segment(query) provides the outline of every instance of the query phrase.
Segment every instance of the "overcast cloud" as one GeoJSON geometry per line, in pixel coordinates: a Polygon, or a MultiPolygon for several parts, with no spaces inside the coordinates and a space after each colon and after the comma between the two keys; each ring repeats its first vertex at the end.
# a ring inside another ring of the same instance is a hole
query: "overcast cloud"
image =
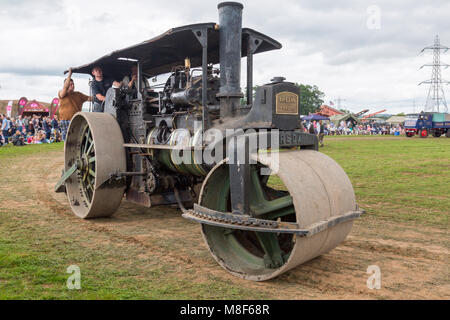
{"type": "MultiPolygon", "coordinates": [[[[240,1],[244,4],[243,25],[260,31],[283,43],[283,49],[255,56],[255,84],[267,83],[273,76],[284,76],[289,81],[317,85],[326,95],[326,102],[342,97],[342,106],[356,112],[365,108],[375,111],[386,108],[389,113],[413,112],[413,99],[417,99],[415,112],[423,108],[428,90],[428,86],[416,86],[420,82],[430,78],[431,72],[430,68],[418,69],[422,65],[432,61],[431,54],[418,55],[422,48],[433,43],[435,35],[439,34],[442,43],[450,46],[450,1],[439,0],[429,1],[410,0],[396,1],[370,1],[334,0],[294,1],[287,0],[269,1],[240,1]]],[[[50,102],[60,88],[64,77],[62,72],[69,67],[84,64],[112,51],[152,38],[173,27],[193,23],[218,21],[217,2],[204,0],[176,1],[101,1],[85,0],[75,1],[29,0],[13,1],[0,0],[0,99],[17,99],[22,96],[50,102]]],[[[88,93],[88,76],[74,76],[77,90],[88,93]]],[[[450,78],[450,71],[443,70],[443,78],[450,78]]],[[[442,56],[442,60],[450,63],[450,54],[442,56]]],[[[445,86],[446,97],[450,99],[449,86],[445,86]]],[[[246,79],[243,62],[243,84],[246,79]]]]}

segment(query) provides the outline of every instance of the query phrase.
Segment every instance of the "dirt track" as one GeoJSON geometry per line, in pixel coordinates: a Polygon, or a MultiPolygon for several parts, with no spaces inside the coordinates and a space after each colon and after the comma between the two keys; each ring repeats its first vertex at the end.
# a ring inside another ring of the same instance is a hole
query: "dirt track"
{"type": "MultiPolygon", "coordinates": [[[[274,280],[261,283],[248,282],[231,276],[218,265],[209,254],[202,239],[198,225],[184,220],[177,208],[143,208],[124,201],[116,214],[111,219],[81,220],[71,213],[66,196],[62,194],[54,194],[53,189],[63,165],[63,154],[59,152],[44,155],[55,160],[42,162],[42,156],[35,156],[29,161],[39,167],[32,168],[34,173],[26,183],[31,187],[30,201],[37,199],[41,209],[32,212],[42,217],[42,221],[58,220],[60,222],[53,232],[63,234],[65,229],[61,227],[61,222],[69,228],[76,224],[79,231],[88,230],[99,237],[90,239],[91,245],[95,246],[95,241],[104,241],[105,235],[110,239],[120,243],[119,248],[125,252],[131,247],[142,257],[150,255],[159,257],[162,263],[172,265],[177,271],[177,276],[182,277],[186,274],[200,281],[207,281],[207,275],[222,279],[239,287],[245,287],[267,293],[275,299],[450,299],[449,261],[450,262],[448,230],[407,224],[391,223],[368,214],[356,222],[350,235],[345,242],[329,253],[308,262],[274,280]],[[378,265],[381,270],[382,281],[380,290],[371,290],[367,288],[366,281],[369,276],[366,272],[369,265],[378,265]],[[46,181],[44,188],[41,181],[46,181]]],[[[10,198],[10,204],[14,204],[14,199],[10,198]]],[[[129,259],[133,259],[131,253],[129,259]]]]}

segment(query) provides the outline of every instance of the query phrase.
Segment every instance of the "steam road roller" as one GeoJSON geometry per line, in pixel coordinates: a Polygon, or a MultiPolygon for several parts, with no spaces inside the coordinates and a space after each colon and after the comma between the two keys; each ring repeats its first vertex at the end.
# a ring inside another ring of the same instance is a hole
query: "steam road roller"
{"type": "Polygon", "coordinates": [[[357,207],[351,182],[341,167],[329,157],[319,152],[317,137],[304,132],[300,119],[300,87],[277,75],[266,84],[257,86],[253,95],[253,55],[281,48],[281,44],[267,35],[242,26],[242,4],[234,2],[223,2],[218,5],[219,23],[201,23],[174,28],[152,39],[130,47],[115,51],[88,64],[73,68],[73,72],[91,74],[93,67],[101,67],[105,76],[123,82],[108,90],[100,112],[79,112],[72,118],[65,143],[65,169],[54,191],[65,190],[73,212],[83,219],[111,216],[118,208],[123,198],[143,206],[178,205],[184,218],[199,223],[204,240],[215,260],[230,273],[245,279],[261,281],[273,278],[336,247],[345,239],[352,227],[353,220],[364,212],[357,207]],[[246,95],[241,92],[241,61],[246,58],[246,95]],[[136,81],[130,85],[128,81],[133,71],[136,81]]]}

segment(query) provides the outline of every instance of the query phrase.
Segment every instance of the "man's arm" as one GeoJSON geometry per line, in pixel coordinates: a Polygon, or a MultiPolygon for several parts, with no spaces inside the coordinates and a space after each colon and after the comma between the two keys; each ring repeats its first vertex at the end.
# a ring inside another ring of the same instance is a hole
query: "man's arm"
{"type": "MultiPolygon", "coordinates": [[[[105,86],[105,89],[107,92],[110,87],[119,88],[122,86],[122,81],[120,82],[113,80],[115,81],[112,81],[112,85],[105,86]]],[[[103,102],[106,98],[106,97],[99,93],[95,94],[95,95],[97,99],[103,102]]],[[[109,82],[110,83],[111,85],[111,82],[109,82]]]]}
{"type": "Polygon", "coordinates": [[[99,93],[95,95],[98,100],[100,101],[104,101],[105,100],[105,96],[104,96],[99,93]]]}
{"type": "Polygon", "coordinates": [[[131,80],[128,84],[128,87],[130,90],[137,79],[137,76],[136,75],[132,75],[132,79],[131,80]]]}
{"type": "Polygon", "coordinates": [[[72,68],[69,68],[68,75],[65,81],[64,82],[63,89],[59,91],[58,96],[59,94],[59,98],[64,98],[66,96],[68,88],[69,88],[71,80],[72,72],[72,68]]]}
{"type": "Polygon", "coordinates": [[[93,97],[92,96],[88,96],[84,94],[81,93],[82,97],[83,103],[87,101],[92,101],[93,99],[93,97]]]}
{"type": "Polygon", "coordinates": [[[105,100],[105,96],[104,96],[100,93],[101,91],[97,84],[95,80],[93,80],[91,84],[91,91],[94,97],[96,97],[99,101],[103,101],[105,100]]]}

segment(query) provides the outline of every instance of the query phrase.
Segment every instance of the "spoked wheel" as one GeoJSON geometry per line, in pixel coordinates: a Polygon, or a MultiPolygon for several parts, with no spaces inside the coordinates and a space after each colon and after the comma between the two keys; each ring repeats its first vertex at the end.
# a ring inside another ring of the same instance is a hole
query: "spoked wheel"
{"type": "Polygon", "coordinates": [[[423,128],[420,132],[420,137],[423,138],[427,138],[428,136],[428,130],[424,129],[423,128]]]}
{"type": "Polygon", "coordinates": [[[441,136],[441,132],[433,132],[432,136],[433,134],[433,137],[439,138],[441,136]]]}
{"type": "Polygon", "coordinates": [[[75,115],[70,124],[65,145],[65,171],[74,173],[66,180],[66,189],[71,207],[75,214],[82,218],[93,218],[110,216],[118,209],[124,193],[125,185],[123,180],[110,179],[113,172],[126,172],[126,162],[123,138],[117,121],[109,114],[80,112],[75,115]]]}
{"type": "MultiPolygon", "coordinates": [[[[335,215],[341,215],[356,208],[356,202],[352,186],[348,178],[340,166],[330,158],[314,150],[279,152],[279,167],[277,175],[266,176],[260,175],[260,168],[271,165],[267,155],[258,155],[258,164],[251,167],[250,212],[252,216],[263,219],[296,222],[301,227],[305,227],[335,215]]],[[[291,234],[259,232],[226,228],[202,224],[203,236],[213,256],[219,264],[234,275],[250,280],[261,281],[272,278],[335,247],[346,238],[352,227],[352,220],[334,226],[310,237],[302,237],[291,234]]],[[[220,212],[230,212],[230,185],[228,164],[224,160],[212,169],[204,182],[200,196],[200,205],[220,212]]]]}

